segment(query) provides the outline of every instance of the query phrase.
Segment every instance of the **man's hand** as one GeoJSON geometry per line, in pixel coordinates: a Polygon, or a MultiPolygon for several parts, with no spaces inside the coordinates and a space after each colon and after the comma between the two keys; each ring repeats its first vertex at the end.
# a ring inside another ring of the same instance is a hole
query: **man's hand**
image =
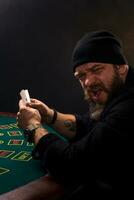
{"type": "Polygon", "coordinates": [[[20,128],[27,129],[30,124],[32,124],[36,126],[40,125],[41,123],[41,116],[38,110],[25,105],[21,99],[19,102],[19,112],[17,114],[17,119],[18,125],[20,128]]]}
{"type": "Polygon", "coordinates": [[[32,141],[36,144],[38,143],[41,138],[42,136],[43,138],[43,136],[48,134],[48,132],[45,128],[41,127],[40,128],[41,122],[41,116],[38,110],[34,108],[29,107],[26,103],[25,105],[24,103],[21,99],[19,102],[19,112],[17,114],[17,122],[19,127],[24,129],[28,129],[29,126],[32,125],[35,127],[39,127],[36,129],[35,128],[35,132],[33,140],[35,141],[32,141]]]}
{"type": "Polygon", "coordinates": [[[28,106],[32,108],[34,108],[38,110],[41,116],[41,120],[42,122],[47,124],[51,123],[51,122],[53,118],[54,113],[53,109],[50,108],[45,104],[39,100],[35,99],[31,99],[30,98],[31,102],[26,104],[28,106]]]}

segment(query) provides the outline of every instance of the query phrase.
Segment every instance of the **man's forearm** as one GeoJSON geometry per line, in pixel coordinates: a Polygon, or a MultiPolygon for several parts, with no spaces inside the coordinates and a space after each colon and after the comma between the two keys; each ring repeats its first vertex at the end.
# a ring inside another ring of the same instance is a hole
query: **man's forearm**
{"type": "MultiPolygon", "coordinates": [[[[57,112],[56,119],[54,123],[52,124],[51,125],[52,129],[53,128],[60,134],[64,137],[68,139],[71,139],[75,137],[76,131],[76,120],[74,115],[69,114],[65,114],[57,112]]],[[[43,136],[48,134],[48,130],[40,126],[39,126],[35,129],[34,138],[34,142],[36,145],[43,136]]],[[[49,123],[48,125],[50,125],[49,123]]]]}
{"type": "Polygon", "coordinates": [[[70,139],[74,137],[76,133],[76,119],[74,115],[70,114],[65,114],[58,112],[57,113],[57,117],[54,124],[52,124],[52,127],[62,135],[67,138],[70,139]]]}

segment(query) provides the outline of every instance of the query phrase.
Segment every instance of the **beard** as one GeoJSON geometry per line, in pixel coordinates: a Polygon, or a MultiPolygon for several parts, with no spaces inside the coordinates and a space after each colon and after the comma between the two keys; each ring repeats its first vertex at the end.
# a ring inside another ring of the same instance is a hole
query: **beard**
{"type": "Polygon", "coordinates": [[[88,102],[89,106],[89,114],[91,119],[97,120],[99,119],[101,114],[103,111],[105,106],[116,94],[117,93],[118,93],[123,84],[123,82],[118,73],[116,69],[115,70],[115,71],[112,78],[110,83],[108,87],[106,87],[103,83],[95,84],[94,84],[89,88],[84,89],[84,99],[88,102]],[[102,103],[100,103],[93,101],[90,97],[89,93],[96,90],[97,89],[102,89],[106,94],[107,92],[107,98],[106,102],[102,103]]]}

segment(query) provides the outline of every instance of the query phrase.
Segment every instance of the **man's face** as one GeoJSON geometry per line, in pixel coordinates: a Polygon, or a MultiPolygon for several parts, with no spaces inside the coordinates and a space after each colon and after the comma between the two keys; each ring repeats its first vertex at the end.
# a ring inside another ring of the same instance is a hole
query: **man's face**
{"type": "Polygon", "coordinates": [[[84,91],[85,97],[85,98],[91,105],[90,104],[92,111],[97,110],[104,107],[104,106],[112,95],[119,89],[123,82],[120,76],[120,74],[117,66],[112,65],[114,64],[98,63],[87,63],[77,67],[74,76],[79,80],[82,87],[84,91]]]}

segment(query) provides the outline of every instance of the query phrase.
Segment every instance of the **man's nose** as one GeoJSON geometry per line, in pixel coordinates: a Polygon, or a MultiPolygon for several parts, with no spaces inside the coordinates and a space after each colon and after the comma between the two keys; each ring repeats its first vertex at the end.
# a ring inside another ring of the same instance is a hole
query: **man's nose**
{"type": "Polygon", "coordinates": [[[87,87],[91,87],[89,86],[95,85],[93,84],[97,82],[95,81],[97,81],[95,76],[89,76],[91,77],[87,76],[86,77],[84,83],[84,85],[87,87]]]}

